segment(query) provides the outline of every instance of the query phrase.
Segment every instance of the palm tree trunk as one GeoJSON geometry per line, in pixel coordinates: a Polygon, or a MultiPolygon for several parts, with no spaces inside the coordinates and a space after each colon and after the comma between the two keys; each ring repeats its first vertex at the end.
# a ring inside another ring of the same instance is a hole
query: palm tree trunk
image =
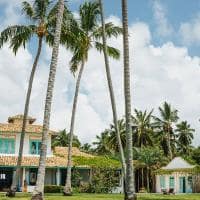
{"type": "Polygon", "coordinates": [[[17,186],[19,182],[19,180],[21,169],[22,159],[23,153],[23,149],[25,133],[27,121],[28,113],[29,109],[30,97],[31,95],[33,82],[39,58],[41,53],[42,45],[42,37],[39,37],[38,44],[38,48],[37,52],[32,68],[29,80],[27,93],[26,96],[24,111],[22,126],[22,130],[21,133],[19,150],[18,154],[18,158],[17,163],[16,172],[13,178],[13,180],[10,191],[8,191],[7,196],[15,196],[15,192],[17,191],[17,186]]]}
{"type": "Polygon", "coordinates": [[[142,190],[144,187],[144,168],[142,166],[141,172],[142,184],[142,190]]]}
{"type": "Polygon", "coordinates": [[[147,192],[151,192],[148,190],[150,190],[149,183],[149,170],[148,166],[146,170],[146,174],[147,188],[147,192]]]}
{"type": "Polygon", "coordinates": [[[170,130],[170,125],[168,125],[168,133],[167,137],[168,141],[168,148],[170,160],[172,160],[173,156],[172,154],[171,143],[170,130]]]}
{"type": "Polygon", "coordinates": [[[138,197],[136,197],[135,188],[134,171],[133,164],[133,150],[132,137],[131,116],[131,104],[130,83],[130,79],[129,58],[129,51],[128,30],[128,15],[127,4],[127,0],[122,0],[122,13],[123,33],[123,44],[124,50],[123,48],[124,54],[124,87],[125,107],[126,128],[126,192],[125,199],[128,200],[134,200],[138,197]]]}
{"type": "Polygon", "coordinates": [[[83,71],[85,63],[86,62],[82,61],[77,80],[76,85],[74,97],[73,101],[73,105],[71,118],[71,122],[69,136],[68,154],[67,169],[66,181],[63,193],[66,196],[70,196],[72,195],[71,178],[72,159],[72,147],[74,131],[75,117],[77,105],[79,91],[81,78],[82,76],[83,71]]]}
{"type": "Polygon", "coordinates": [[[44,185],[45,171],[46,160],[47,146],[47,138],[49,127],[50,116],[51,112],[51,108],[53,93],[57,64],[58,60],[59,48],[61,29],[63,16],[64,6],[64,0],[59,0],[58,11],[56,23],[56,27],[54,39],[54,43],[52,53],[49,76],[47,90],[45,104],[43,127],[42,140],[40,154],[40,158],[38,172],[36,186],[33,193],[32,198],[32,200],[42,200],[43,198],[44,185]]]}
{"type": "Polygon", "coordinates": [[[103,8],[102,1],[100,0],[99,1],[101,13],[102,30],[103,30],[102,34],[103,44],[103,48],[105,64],[107,80],[109,89],[111,103],[113,115],[113,119],[116,131],[118,144],[119,148],[120,156],[121,156],[121,160],[123,175],[125,178],[126,174],[126,165],[125,161],[124,152],[121,140],[119,128],[118,124],[118,120],[116,107],[115,96],[114,94],[112,80],[110,70],[109,62],[107,52],[107,45],[105,29],[104,8],[103,10],[103,8]]]}

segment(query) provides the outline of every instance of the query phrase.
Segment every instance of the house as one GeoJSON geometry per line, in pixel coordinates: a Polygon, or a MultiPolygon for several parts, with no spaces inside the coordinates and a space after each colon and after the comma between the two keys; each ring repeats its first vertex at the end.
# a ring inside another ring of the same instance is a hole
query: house
{"type": "Polygon", "coordinates": [[[164,192],[162,191],[167,191],[171,190],[176,193],[188,193],[199,192],[200,189],[199,184],[199,175],[197,169],[196,171],[196,166],[190,164],[182,158],[180,157],[175,157],[167,166],[163,167],[159,170],[157,171],[156,176],[156,192],[159,193],[164,192]]]}
{"type": "MultiPolygon", "coordinates": [[[[12,180],[16,169],[20,140],[20,135],[22,127],[23,115],[16,115],[8,118],[8,123],[0,123],[0,191],[5,191],[11,186],[12,180]]],[[[34,188],[36,183],[37,173],[39,162],[40,147],[41,143],[42,135],[42,126],[35,124],[36,119],[28,116],[27,121],[26,132],[24,140],[24,145],[22,163],[21,175],[19,183],[18,183],[20,191],[23,191],[24,185],[27,185],[27,191],[32,192],[34,188]]],[[[51,140],[53,136],[57,135],[56,131],[49,130],[48,134],[47,145],[46,171],[45,178],[45,185],[63,185],[65,184],[67,160],[67,147],[57,147],[52,151],[51,144],[51,140]]],[[[92,159],[95,156],[82,152],[77,148],[73,147],[72,150],[72,155],[83,160],[85,157],[85,161],[81,163],[72,161],[73,166],[79,174],[82,182],[89,182],[91,178],[91,167],[87,164],[83,163],[88,159],[92,159]]],[[[122,187],[122,183],[115,191],[120,192],[122,187]]]]}

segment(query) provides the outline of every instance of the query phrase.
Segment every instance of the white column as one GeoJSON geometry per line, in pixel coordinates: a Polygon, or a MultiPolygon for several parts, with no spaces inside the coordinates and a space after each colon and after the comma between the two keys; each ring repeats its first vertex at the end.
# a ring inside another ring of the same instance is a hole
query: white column
{"type": "Polygon", "coordinates": [[[24,181],[26,177],[25,176],[25,168],[22,168],[22,181],[21,186],[23,191],[24,184],[24,181]]]}
{"type": "Polygon", "coordinates": [[[60,182],[61,177],[60,170],[61,169],[57,168],[56,175],[56,185],[58,185],[59,187],[61,180],[60,182]]]}

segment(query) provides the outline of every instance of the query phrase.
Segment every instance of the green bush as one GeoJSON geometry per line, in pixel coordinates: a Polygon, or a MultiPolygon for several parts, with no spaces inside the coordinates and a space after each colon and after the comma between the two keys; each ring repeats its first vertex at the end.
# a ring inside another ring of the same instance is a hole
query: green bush
{"type": "Polygon", "coordinates": [[[44,193],[61,193],[63,190],[63,186],[51,185],[45,185],[44,188],[44,193]]]}

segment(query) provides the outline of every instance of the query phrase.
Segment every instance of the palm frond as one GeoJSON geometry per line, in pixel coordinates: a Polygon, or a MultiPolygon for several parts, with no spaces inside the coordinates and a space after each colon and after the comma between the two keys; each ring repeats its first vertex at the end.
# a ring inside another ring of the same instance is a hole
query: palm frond
{"type": "MultiPolygon", "coordinates": [[[[118,60],[120,57],[120,51],[117,49],[113,47],[109,46],[107,46],[107,52],[109,56],[113,58],[118,60]]],[[[103,50],[103,44],[99,42],[95,42],[95,47],[98,51],[102,52],[103,50]]]]}
{"type": "Polygon", "coordinates": [[[34,35],[35,29],[36,31],[36,26],[34,25],[25,26],[15,25],[16,26],[11,26],[2,31],[0,37],[0,47],[1,49],[3,45],[10,40],[11,41],[11,45],[10,45],[13,49],[15,55],[18,49],[21,45],[25,46],[25,44],[30,38],[33,33],[34,35]]]}
{"type": "MultiPolygon", "coordinates": [[[[106,37],[110,38],[113,37],[117,37],[122,34],[123,30],[121,27],[117,26],[116,26],[111,22],[105,24],[105,29],[106,37]]],[[[98,27],[93,33],[93,37],[97,39],[103,38],[102,37],[102,27],[98,27]]]]}
{"type": "Polygon", "coordinates": [[[80,18],[81,22],[81,27],[85,32],[89,33],[89,32],[94,30],[94,29],[97,25],[98,19],[100,14],[100,10],[99,3],[96,1],[92,2],[86,2],[81,5],[79,9],[80,18]]]}
{"type": "Polygon", "coordinates": [[[33,19],[34,15],[34,10],[30,3],[26,1],[25,1],[23,2],[22,3],[22,11],[28,18],[33,19]]]}
{"type": "Polygon", "coordinates": [[[50,6],[52,2],[53,1],[47,0],[35,0],[33,6],[35,12],[34,19],[41,20],[45,20],[46,16],[47,13],[50,6]]]}

